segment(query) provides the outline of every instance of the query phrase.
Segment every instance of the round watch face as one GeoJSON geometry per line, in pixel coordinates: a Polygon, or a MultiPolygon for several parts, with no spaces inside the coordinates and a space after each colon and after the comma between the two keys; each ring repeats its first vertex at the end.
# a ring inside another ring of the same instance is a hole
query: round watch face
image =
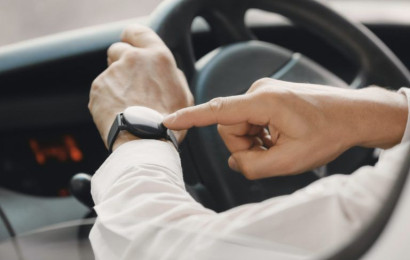
{"type": "Polygon", "coordinates": [[[156,139],[165,138],[167,135],[166,128],[164,128],[162,124],[163,116],[158,112],[152,109],[146,107],[138,106],[132,106],[134,107],[129,107],[123,111],[122,115],[123,119],[123,123],[127,131],[138,137],[143,138],[156,139]]]}
{"type": "Polygon", "coordinates": [[[137,137],[144,139],[164,139],[171,140],[175,147],[177,148],[178,144],[176,139],[172,132],[165,127],[162,123],[163,119],[163,115],[156,111],[152,109],[146,107],[138,106],[134,106],[126,108],[122,113],[117,115],[113,123],[109,132],[107,140],[109,151],[112,152],[112,147],[120,131],[127,131],[137,137]]]}
{"type": "Polygon", "coordinates": [[[133,107],[129,107],[123,111],[123,115],[126,121],[131,124],[134,125],[141,125],[152,128],[157,129],[160,124],[162,123],[163,119],[163,115],[156,111],[152,109],[146,107],[138,106],[131,106],[133,107]]]}

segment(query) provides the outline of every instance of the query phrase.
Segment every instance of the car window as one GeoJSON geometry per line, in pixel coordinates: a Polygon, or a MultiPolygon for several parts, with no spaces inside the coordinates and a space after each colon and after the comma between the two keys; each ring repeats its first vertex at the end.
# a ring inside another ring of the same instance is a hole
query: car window
{"type": "MultiPolygon", "coordinates": [[[[162,0],[124,0],[120,1],[108,0],[89,0],[85,1],[79,0],[2,0],[0,3],[0,46],[47,35],[65,31],[117,21],[149,15],[162,0]]],[[[347,1],[345,0],[321,0],[325,2],[347,1]]],[[[385,2],[391,0],[364,0],[367,1],[374,1],[385,2]]],[[[364,1],[362,0],[348,0],[351,1],[364,1]]]]}
{"type": "Polygon", "coordinates": [[[162,0],[124,0],[120,1],[110,0],[89,0],[85,1],[81,0],[0,0],[0,46],[13,43],[20,41],[47,35],[69,30],[106,23],[148,15],[158,4],[162,0]]]}

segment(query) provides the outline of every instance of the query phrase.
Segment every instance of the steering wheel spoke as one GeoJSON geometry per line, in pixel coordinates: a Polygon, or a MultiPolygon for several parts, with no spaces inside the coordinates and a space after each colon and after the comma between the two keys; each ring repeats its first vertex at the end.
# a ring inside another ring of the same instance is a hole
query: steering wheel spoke
{"type": "Polygon", "coordinates": [[[182,44],[170,49],[173,53],[178,66],[183,72],[187,79],[190,83],[192,79],[196,73],[195,62],[195,58],[193,49],[191,41],[191,38],[186,38],[180,43],[182,44]]]}
{"type": "Polygon", "coordinates": [[[218,41],[221,46],[238,42],[253,40],[257,39],[256,38],[245,25],[245,16],[246,10],[241,8],[242,9],[237,9],[233,12],[226,12],[219,10],[213,10],[205,13],[201,15],[206,21],[210,26],[212,32],[214,36],[218,41]]]}

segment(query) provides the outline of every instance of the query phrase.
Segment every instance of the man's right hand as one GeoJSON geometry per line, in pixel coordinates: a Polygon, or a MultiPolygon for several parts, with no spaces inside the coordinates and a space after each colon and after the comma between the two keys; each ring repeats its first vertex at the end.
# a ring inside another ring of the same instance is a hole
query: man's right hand
{"type": "Polygon", "coordinates": [[[232,154],[228,161],[230,168],[242,172],[248,179],[255,179],[274,176],[300,173],[327,163],[349,148],[357,145],[369,147],[389,148],[400,142],[406,125],[408,111],[406,98],[400,94],[375,87],[358,90],[336,88],[317,85],[291,83],[271,79],[263,79],[254,83],[247,93],[242,95],[214,99],[206,103],[193,107],[184,108],[165,118],[164,123],[168,128],[175,130],[187,129],[195,126],[200,127],[218,123],[218,130],[227,147],[232,154]]]}

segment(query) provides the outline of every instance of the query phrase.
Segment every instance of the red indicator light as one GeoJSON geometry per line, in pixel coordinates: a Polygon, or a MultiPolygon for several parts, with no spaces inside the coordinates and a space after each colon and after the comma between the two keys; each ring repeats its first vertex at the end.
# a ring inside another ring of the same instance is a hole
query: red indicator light
{"type": "Polygon", "coordinates": [[[60,162],[69,162],[67,161],[79,162],[83,160],[83,153],[79,148],[74,138],[70,135],[65,135],[60,142],[50,143],[41,143],[35,139],[30,139],[29,142],[30,147],[35,156],[36,161],[40,165],[44,165],[48,159],[52,159],[56,160],[60,162]]]}
{"type": "Polygon", "coordinates": [[[39,145],[37,141],[33,139],[30,139],[29,142],[31,148],[35,156],[36,160],[38,164],[43,165],[45,163],[46,159],[45,155],[41,152],[40,151],[39,145]]]}
{"type": "Polygon", "coordinates": [[[67,149],[69,153],[70,157],[72,161],[77,162],[81,161],[83,159],[83,155],[79,148],[78,147],[73,137],[68,135],[67,135],[65,136],[64,137],[64,142],[67,149]]]}

